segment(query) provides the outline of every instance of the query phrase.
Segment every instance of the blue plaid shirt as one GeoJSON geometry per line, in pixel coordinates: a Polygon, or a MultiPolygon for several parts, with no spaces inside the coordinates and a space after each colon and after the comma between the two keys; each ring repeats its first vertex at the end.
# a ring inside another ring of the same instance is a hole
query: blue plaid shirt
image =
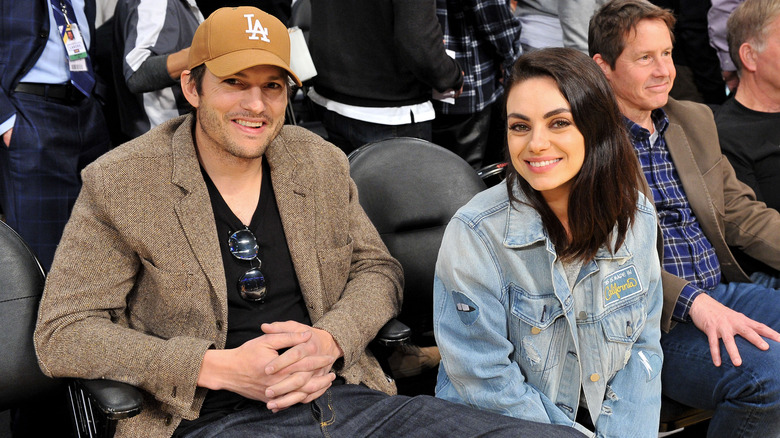
{"type": "Polygon", "coordinates": [[[502,96],[503,89],[498,80],[503,74],[502,70],[510,68],[521,52],[519,40],[520,30],[520,23],[511,13],[507,0],[436,0],[437,14],[444,36],[445,47],[455,52],[455,57],[464,72],[464,80],[463,93],[455,101],[454,105],[434,101],[437,111],[446,114],[472,114],[480,111],[502,96]]]}
{"type": "Polygon", "coordinates": [[[651,132],[625,118],[632,142],[637,153],[645,176],[653,195],[664,242],[664,255],[663,266],[665,270],[690,282],[683,289],[673,311],[673,319],[680,321],[687,321],[691,305],[695,297],[719,284],[721,276],[719,262],[714,249],[704,234],[689,204],[679,176],[670,156],[664,136],[669,121],[664,111],[660,108],[653,111],[651,116],[658,135],[654,143],[650,142],[651,132]]]}

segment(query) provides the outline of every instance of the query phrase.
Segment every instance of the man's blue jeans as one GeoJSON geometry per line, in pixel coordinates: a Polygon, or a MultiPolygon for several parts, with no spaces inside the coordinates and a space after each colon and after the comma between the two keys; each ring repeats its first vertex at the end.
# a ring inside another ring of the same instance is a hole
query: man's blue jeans
{"type": "MultiPolygon", "coordinates": [[[[733,365],[721,341],[720,346],[722,363],[720,367],[713,366],[707,336],[692,323],[679,323],[668,333],[662,335],[661,343],[664,353],[662,380],[664,394],[682,403],[704,409],[714,409],[715,413],[709,426],[708,437],[780,437],[780,344],[768,339],[769,351],[762,351],[740,336],[736,336],[736,344],[743,362],[738,368],[733,365]]],[[[724,305],[774,329],[780,331],[780,291],[766,286],[777,286],[767,281],[759,281],[764,284],[738,283],[722,284],[708,294],[724,305]]]]}
{"type": "Polygon", "coordinates": [[[258,404],[228,415],[189,434],[186,438],[229,437],[243,438],[258,437],[326,437],[330,438],[387,437],[492,437],[572,437],[583,438],[582,434],[569,427],[530,422],[475,409],[428,396],[409,397],[403,396],[389,396],[360,385],[345,384],[331,387],[323,396],[308,405],[299,404],[275,414],[258,404]]]}

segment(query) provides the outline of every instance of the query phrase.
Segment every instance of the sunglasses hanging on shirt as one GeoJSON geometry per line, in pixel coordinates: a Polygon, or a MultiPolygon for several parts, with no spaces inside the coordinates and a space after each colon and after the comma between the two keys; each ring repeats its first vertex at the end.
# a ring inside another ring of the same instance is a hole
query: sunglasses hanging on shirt
{"type": "Polygon", "coordinates": [[[259,248],[257,241],[253,233],[247,228],[233,232],[230,236],[228,240],[229,249],[232,255],[238,259],[243,260],[250,261],[250,269],[242,275],[237,284],[237,288],[240,296],[245,300],[253,302],[264,302],[267,293],[265,277],[260,270],[262,263],[258,256],[259,248]],[[251,265],[255,259],[258,263],[257,268],[251,265]]]}

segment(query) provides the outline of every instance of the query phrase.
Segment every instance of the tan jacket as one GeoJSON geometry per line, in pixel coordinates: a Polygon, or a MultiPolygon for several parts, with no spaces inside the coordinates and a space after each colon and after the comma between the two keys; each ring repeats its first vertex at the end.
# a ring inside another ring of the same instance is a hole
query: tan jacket
{"type": "MultiPolygon", "coordinates": [[[[780,269],[780,214],[756,199],[753,190],[738,180],[731,165],[721,152],[716,128],[711,110],[704,105],[685,101],[676,101],[670,98],[664,109],[669,117],[670,124],[665,134],[665,140],[691,206],[705,234],[715,249],[725,282],[751,282],[739,266],[728,247],[733,246],[774,268],[780,269]]],[[[662,275],[664,290],[664,306],[662,318],[662,328],[667,331],[672,327],[671,315],[680,292],[687,281],[664,271],[662,275]]]]}
{"type": "MultiPolygon", "coordinates": [[[[144,390],[144,412],[132,419],[120,421],[117,431],[119,437],[169,437],[182,418],[196,419],[207,390],[195,386],[204,352],[210,348],[224,348],[227,328],[227,290],[213,211],[196,155],[192,135],[193,116],[183,116],[168,122],[145,135],[106,154],[84,170],[82,190],[60,243],[41,304],[34,342],[41,367],[47,375],[58,377],[107,378],[127,382],[144,390]]],[[[390,256],[374,228],[359,205],[346,158],[338,149],[303,128],[285,126],[266,152],[279,210],[298,280],[314,326],[329,331],[344,351],[343,365],[339,359],[337,373],[351,383],[360,383],[392,394],[395,390],[365,347],[387,320],[396,315],[401,302],[402,276],[400,265],[390,256]]]]}

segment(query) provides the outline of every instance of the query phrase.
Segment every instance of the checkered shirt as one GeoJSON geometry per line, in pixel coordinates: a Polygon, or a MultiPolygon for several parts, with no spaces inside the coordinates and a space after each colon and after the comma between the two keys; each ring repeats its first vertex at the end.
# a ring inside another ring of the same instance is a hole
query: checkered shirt
{"type": "Polygon", "coordinates": [[[671,158],[664,136],[669,123],[668,117],[660,107],[652,112],[652,120],[659,134],[653,145],[650,141],[650,132],[628,119],[625,119],[631,138],[654,198],[664,242],[664,255],[663,266],[665,270],[690,282],[683,289],[673,311],[673,318],[678,321],[686,321],[694,298],[704,291],[711,290],[719,284],[721,278],[720,265],[714,249],[704,234],[688,201],[677,171],[671,158]]]}
{"type": "Polygon", "coordinates": [[[501,96],[504,91],[498,80],[501,76],[503,69],[509,69],[521,52],[519,40],[520,30],[519,21],[513,16],[506,0],[436,0],[437,14],[443,31],[446,48],[455,52],[457,60],[464,72],[464,83],[463,92],[453,105],[435,102],[437,109],[446,114],[472,114],[482,110],[501,96]]]}

